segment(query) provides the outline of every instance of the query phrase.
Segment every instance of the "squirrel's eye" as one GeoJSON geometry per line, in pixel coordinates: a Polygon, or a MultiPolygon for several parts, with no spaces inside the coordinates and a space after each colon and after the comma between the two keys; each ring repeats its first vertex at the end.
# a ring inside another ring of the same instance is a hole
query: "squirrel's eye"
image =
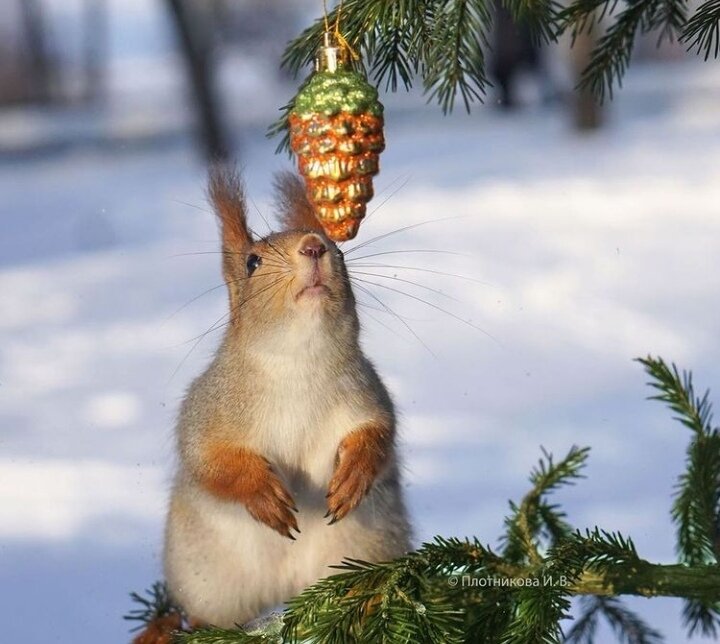
{"type": "Polygon", "coordinates": [[[248,277],[252,275],[257,268],[262,264],[262,259],[260,256],[253,254],[249,255],[246,263],[247,269],[248,277]]]}

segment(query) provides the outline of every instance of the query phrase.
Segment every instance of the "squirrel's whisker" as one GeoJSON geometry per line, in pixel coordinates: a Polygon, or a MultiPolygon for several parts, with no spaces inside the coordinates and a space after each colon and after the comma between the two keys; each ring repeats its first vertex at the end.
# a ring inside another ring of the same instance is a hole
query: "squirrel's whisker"
{"type": "Polygon", "coordinates": [[[258,214],[263,221],[269,233],[271,233],[272,229],[267,219],[263,214],[256,202],[253,198],[249,197],[249,199],[258,214]]]}
{"type": "Polygon", "coordinates": [[[411,176],[409,176],[395,189],[369,213],[365,218],[366,222],[370,218],[377,212],[392,198],[410,182],[411,176]]]}
{"type": "Polygon", "coordinates": [[[380,197],[391,189],[396,185],[398,181],[403,181],[405,186],[407,183],[413,177],[409,174],[404,176],[399,174],[386,185],[375,194],[375,198],[380,197]]]}
{"type": "Polygon", "coordinates": [[[406,250],[399,250],[378,252],[351,258],[346,261],[347,264],[352,262],[379,256],[399,254],[424,253],[432,253],[444,255],[450,255],[464,257],[468,258],[472,256],[464,253],[434,249],[410,249],[406,250]]]}
{"type": "MultiPolygon", "coordinates": [[[[210,333],[223,327],[224,325],[217,326],[226,318],[231,317],[233,313],[239,310],[246,303],[267,290],[277,283],[282,281],[282,278],[278,278],[271,283],[271,284],[264,287],[259,291],[239,303],[233,307],[226,313],[213,323],[210,328],[201,334],[182,343],[180,346],[197,340],[201,340],[210,333]]],[[[231,280],[229,283],[235,282],[237,280],[231,280]]]]}
{"type": "Polygon", "coordinates": [[[269,241],[267,237],[262,240],[271,248],[280,259],[283,263],[287,264],[287,254],[283,250],[276,247],[273,243],[269,241]]]}
{"type": "MultiPolygon", "coordinates": [[[[367,302],[362,301],[356,298],[356,301],[357,305],[366,309],[371,310],[378,312],[385,313],[386,311],[385,310],[378,307],[372,305],[367,302]]],[[[360,288],[359,285],[355,285],[359,288],[360,288]]]]}
{"type": "Polygon", "coordinates": [[[355,283],[355,286],[367,294],[379,303],[382,308],[389,314],[398,320],[402,325],[406,327],[419,343],[434,357],[436,357],[434,352],[429,347],[402,316],[396,312],[375,294],[367,288],[357,283],[358,279],[351,276],[351,280],[355,283]]]}
{"type": "Polygon", "coordinates": [[[183,201],[182,200],[172,199],[171,202],[175,203],[196,209],[202,212],[212,214],[213,211],[198,205],[183,201]]]}
{"type": "Polygon", "coordinates": [[[357,275],[361,275],[380,278],[387,279],[404,283],[420,288],[462,304],[462,301],[455,297],[445,293],[442,291],[411,280],[383,274],[379,273],[367,272],[352,270],[352,274],[357,275]]]}
{"type": "Polygon", "coordinates": [[[233,315],[247,302],[270,288],[276,284],[283,281],[283,277],[275,279],[270,285],[264,287],[259,291],[255,293],[249,298],[247,298],[234,307],[231,307],[229,311],[218,319],[207,331],[193,339],[189,340],[188,342],[195,340],[194,343],[171,375],[169,381],[171,381],[199,344],[206,336],[215,331],[224,328],[232,322],[233,315]],[[220,324],[225,318],[229,318],[226,323],[220,324]]]}
{"type": "MultiPolygon", "coordinates": [[[[218,251],[199,251],[184,253],[176,254],[168,256],[168,258],[176,258],[188,256],[201,255],[216,255],[243,256],[246,254],[232,251],[222,250],[218,251]]],[[[273,266],[280,267],[284,267],[288,265],[284,258],[281,257],[282,264],[270,264],[273,266]]],[[[267,262],[267,257],[263,259],[267,262]]]]}
{"type": "MultiPolygon", "coordinates": [[[[396,330],[389,325],[385,323],[376,316],[367,311],[364,311],[364,315],[370,318],[374,322],[378,324],[399,338],[406,342],[409,340],[396,330]]],[[[365,303],[358,302],[358,305],[365,309],[369,309],[381,312],[384,312],[376,307],[369,306],[365,303]]]]}
{"type": "Polygon", "coordinates": [[[383,234],[378,235],[352,247],[352,248],[344,252],[346,256],[351,254],[357,250],[376,242],[403,232],[406,232],[429,224],[447,221],[457,219],[461,219],[467,217],[464,215],[457,215],[448,217],[432,219],[398,228],[383,234]]]}
{"type": "MultiPolygon", "coordinates": [[[[191,299],[176,310],[164,320],[164,323],[168,322],[172,318],[190,305],[204,296],[216,290],[226,287],[228,283],[237,283],[249,279],[246,275],[245,277],[235,279],[228,282],[223,282],[220,284],[206,290],[191,299]]],[[[284,273],[288,271],[272,271],[274,272],[264,273],[263,276],[274,275],[284,273]]]]}
{"type": "Polygon", "coordinates": [[[417,296],[395,288],[369,280],[358,278],[354,278],[360,281],[394,292],[422,303],[445,314],[458,321],[480,332],[498,344],[500,344],[497,339],[485,330],[469,321],[462,318],[456,314],[435,304],[417,296]]]}
{"type": "MultiPolygon", "coordinates": [[[[350,278],[356,288],[360,289],[365,293],[369,295],[384,308],[380,309],[371,307],[374,310],[393,314],[393,316],[409,322],[419,322],[424,320],[416,318],[412,318],[399,313],[391,308],[367,287],[361,285],[358,281],[361,278],[355,278],[350,274],[350,278]]],[[[366,303],[364,303],[365,306],[370,306],[366,303]]]]}
{"type": "Polygon", "coordinates": [[[392,270],[396,269],[416,271],[430,274],[434,274],[446,277],[451,277],[469,281],[482,285],[489,286],[493,286],[491,283],[468,276],[414,266],[374,263],[362,263],[364,264],[355,263],[352,267],[375,268],[382,268],[392,270]]]}
{"type": "MultiPolygon", "coordinates": [[[[284,281],[284,277],[280,277],[271,281],[270,284],[265,285],[258,290],[250,296],[246,298],[236,306],[233,310],[238,310],[247,303],[252,300],[256,298],[266,292],[275,285],[284,281]]],[[[283,276],[289,274],[290,270],[282,272],[283,276]]]]}

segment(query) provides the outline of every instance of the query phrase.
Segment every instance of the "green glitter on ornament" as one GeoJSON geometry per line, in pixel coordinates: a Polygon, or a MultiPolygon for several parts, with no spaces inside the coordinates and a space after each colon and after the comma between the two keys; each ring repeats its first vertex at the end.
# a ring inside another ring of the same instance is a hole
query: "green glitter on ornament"
{"type": "Polygon", "coordinates": [[[293,111],[301,117],[308,116],[314,113],[320,113],[330,116],[343,112],[349,112],[355,114],[365,113],[380,117],[383,113],[383,107],[378,98],[378,92],[360,73],[353,71],[338,70],[334,72],[324,71],[315,73],[301,90],[296,97],[293,111]]]}

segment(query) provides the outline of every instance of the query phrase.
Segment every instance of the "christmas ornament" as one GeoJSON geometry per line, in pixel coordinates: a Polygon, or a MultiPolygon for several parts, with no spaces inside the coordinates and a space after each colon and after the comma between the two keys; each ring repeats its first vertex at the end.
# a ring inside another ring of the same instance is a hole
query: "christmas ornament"
{"type": "Polygon", "coordinates": [[[362,74],[351,67],[348,45],[327,32],[316,59],[316,70],[298,93],[289,116],[290,147],[297,156],[299,171],[304,178],[308,197],[315,208],[317,217],[330,238],[336,241],[344,241],[354,238],[365,215],[367,203],[373,196],[372,177],[379,172],[379,155],[385,147],[383,131],[383,105],[379,102],[377,91],[362,74]]]}

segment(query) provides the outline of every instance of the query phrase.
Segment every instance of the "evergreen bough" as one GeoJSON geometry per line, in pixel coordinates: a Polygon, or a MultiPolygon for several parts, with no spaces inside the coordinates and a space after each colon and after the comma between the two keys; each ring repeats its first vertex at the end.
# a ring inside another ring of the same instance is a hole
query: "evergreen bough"
{"type": "MultiPolygon", "coordinates": [[[[338,573],[314,584],[289,602],[286,610],[253,630],[209,628],[175,635],[179,644],[285,644],[307,642],[322,644],[389,644],[444,643],[530,644],[551,643],[593,644],[600,619],[605,620],[623,643],[634,644],[657,644],[663,637],[621,602],[620,595],[679,597],[685,599],[684,621],[689,634],[718,635],[720,621],[720,432],[713,424],[708,393],[696,396],[691,375],[655,357],[638,359],[650,377],[655,399],[666,403],[691,433],[685,471],[679,478],[671,515],[677,531],[678,564],[657,564],[642,560],[630,538],[595,527],[581,531],[570,526],[560,506],[549,501],[551,493],[580,479],[590,448],[572,447],[559,462],[545,451],[530,476],[531,489],[519,503],[512,503],[498,551],[477,539],[437,538],[395,561],[381,563],[347,560],[337,567],[338,573]],[[569,624],[571,598],[579,597],[580,614],[569,624]]],[[[144,622],[172,611],[165,587],[157,583],[146,597],[131,595],[140,607],[125,618],[144,622]]]]}
{"type": "MultiPolygon", "coordinates": [[[[472,103],[482,100],[489,84],[486,71],[486,58],[494,13],[494,0],[343,0],[326,18],[322,16],[287,45],[282,63],[295,77],[313,61],[327,24],[335,25],[340,11],[340,30],[347,41],[366,63],[368,76],[378,85],[394,92],[400,86],[409,89],[419,80],[430,101],[436,101],[445,113],[452,110],[458,94],[468,112],[472,103]]],[[[657,33],[659,43],[664,39],[677,39],[689,49],[707,58],[720,56],[720,0],[707,0],[691,11],[686,0],[572,0],[566,7],[555,0],[502,0],[502,4],[518,22],[526,24],[537,42],[553,43],[565,32],[574,38],[599,26],[601,33],[579,85],[590,89],[601,100],[612,95],[614,87],[620,84],[630,62],[634,44],[639,34],[657,33]]],[[[273,135],[286,129],[285,114],[268,132],[273,135]]]]}

